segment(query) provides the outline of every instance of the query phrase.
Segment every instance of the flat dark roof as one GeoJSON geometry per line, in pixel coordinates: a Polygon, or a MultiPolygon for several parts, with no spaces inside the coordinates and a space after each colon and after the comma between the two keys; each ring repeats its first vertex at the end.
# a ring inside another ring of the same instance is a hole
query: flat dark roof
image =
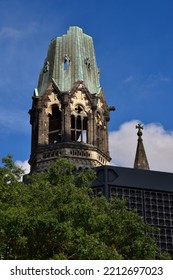
{"type": "Polygon", "coordinates": [[[156,171],[129,168],[113,166],[101,166],[96,168],[97,172],[97,179],[94,181],[93,186],[94,187],[105,184],[116,186],[145,189],[149,190],[160,191],[173,192],[173,173],[162,172],[156,171]]]}

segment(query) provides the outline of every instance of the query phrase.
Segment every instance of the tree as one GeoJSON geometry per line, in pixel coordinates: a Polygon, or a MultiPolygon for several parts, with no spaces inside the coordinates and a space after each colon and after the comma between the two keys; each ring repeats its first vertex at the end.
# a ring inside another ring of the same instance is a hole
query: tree
{"type": "Polygon", "coordinates": [[[61,158],[49,168],[48,172],[42,172],[38,174],[28,175],[28,185],[18,181],[22,171],[20,168],[15,166],[11,157],[7,157],[3,162],[5,163],[4,167],[0,167],[0,245],[0,257],[6,259],[147,259],[164,258],[154,240],[149,234],[151,231],[151,227],[145,225],[137,214],[127,209],[124,201],[117,198],[112,199],[108,202],[103,196],[95,197],[90,187],[95,175],[94,170],[86,170],[79,172],[75,172],[73,164],[61,158]]]}

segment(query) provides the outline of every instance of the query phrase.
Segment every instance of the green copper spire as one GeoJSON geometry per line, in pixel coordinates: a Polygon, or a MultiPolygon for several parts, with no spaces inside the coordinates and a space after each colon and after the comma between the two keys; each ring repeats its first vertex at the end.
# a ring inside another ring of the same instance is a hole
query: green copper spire
{"type": "Polygon", "coordinates": [[[100,90],[99,71],[97,66],[96,61],[93,43],[92,37],[89,36],[83,33],[83,30],[78,27],[74,26],[70,27],[66,34],[56,38],[52,40],[49,46],[47,57],[45,60],[44,65],[40,73],[39,79],[38,88],[35,92],[36,95],[42,96],[47,88],[48,88],[49,84],[53,80],[61,92],[70,91],[74,86],[76,81],[83,81],[86,87],[90,93],[94,94],[98,94],[100,90]]]}

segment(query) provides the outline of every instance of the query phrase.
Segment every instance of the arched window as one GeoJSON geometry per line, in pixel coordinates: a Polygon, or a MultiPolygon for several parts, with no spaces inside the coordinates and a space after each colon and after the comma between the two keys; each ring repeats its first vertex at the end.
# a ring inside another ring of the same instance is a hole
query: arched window
{"type": "Polygon", "coordinates": [[[56,142],[61,142],[61,113],[59,109],[58,105],[54,104],[53,106],[52,104],[52,114],[49,115],[49,144],[58,143],[56,142]]]}
{"type": "Polygon", "coordinates": [[[87,143],[88,141],[88,122],[87,115],[82,106],[81,105],[77,105],[74,112],[72,113],[71,118],[71,140],[75,142],[80,142],[87,143]]]}

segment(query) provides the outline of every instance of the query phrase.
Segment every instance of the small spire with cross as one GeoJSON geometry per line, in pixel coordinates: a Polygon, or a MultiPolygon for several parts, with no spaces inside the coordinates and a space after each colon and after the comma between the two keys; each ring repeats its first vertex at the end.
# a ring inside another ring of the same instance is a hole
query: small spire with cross
{"type": "Polygon", "coordinates": [[[137,133],[138,137],[138,140],[142,140],[142,138],[143,132],[142,134],[143,126],[141,124],[137,124],[139,125],[136,125],[136,129],[138,129],[137,133]]]}
{"type": "Polygon", "coordinates": [[[138,141],[136,153],[134,164],[134,168],[141,169],[145,169],[149,170],[149,166],[145,151],[143,143],[142,134],[143,136],[142,129],[143,131],[143,126],[141,124],[137,124],[136,127],[136,129],[138,129],[137,133],[138,139],[138,141]]]}

